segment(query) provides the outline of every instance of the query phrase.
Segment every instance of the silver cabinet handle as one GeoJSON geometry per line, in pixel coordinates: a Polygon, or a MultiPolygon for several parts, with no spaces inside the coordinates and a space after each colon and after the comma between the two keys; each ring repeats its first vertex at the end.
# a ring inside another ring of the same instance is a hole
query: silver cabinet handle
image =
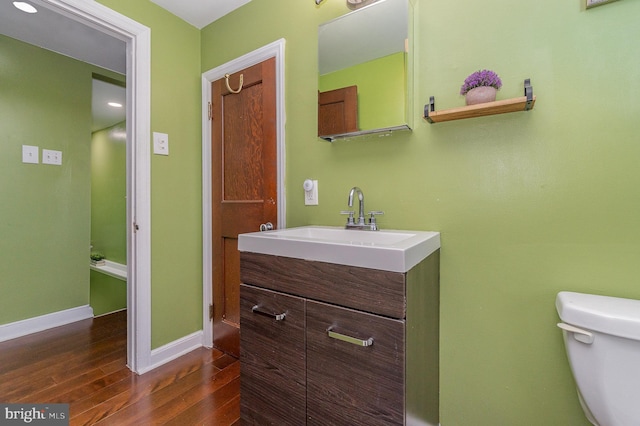
{"type": "Polygon", "coordinates": [[[263,232],[273,230],[274,228],[273,224],[271,222],[267,222],[260,225],[259,230],[263,232]]]}
{"type": "Polygon", "coordinates": [[[252,309],[253,313],[269,317],[277,321],[281,321],[285,319],[286,315],[286,313],[282,313],[278,314],[264,310],[264,309],[257,305],[254,305],[252,309]]]}
{"type": "Polygon", "coordinates": [[[563,330],[568,332],[573,333],[573,336],[576,340],[586,344],[592,344],[594,340],[594,336],[593,333],[565,323],[558,323],[557,326],[563,330]]]}
{"type": "Polygon", "coordinates": [[[333,331],[332,329],[328,329],[327,333],[329,337],[359,346],[367,347],[373,345],[374,339],[371,337],[365,340],[360,339],[333,331]]]}

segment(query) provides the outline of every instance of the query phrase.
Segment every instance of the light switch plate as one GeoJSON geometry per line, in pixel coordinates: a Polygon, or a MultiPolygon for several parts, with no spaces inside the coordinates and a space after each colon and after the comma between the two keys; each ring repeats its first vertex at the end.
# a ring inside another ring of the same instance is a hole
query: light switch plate
{"type": "Polygon", "coordinates": [[[161,155],[169,155],[168,134],[153,132],[154,154],[161,155]]]}
{"type": "Polygon", "coordinates": [[[42,151],[42,163],[44,164],[55,165],[61,165],[62,163],[62,152],[60,151],[44,149],[42,151]]]}
{"type": "Polygon", "coordinates": [[[22,145],[22,162],[26,163],[39,164],[39,146],[22,145]]]}

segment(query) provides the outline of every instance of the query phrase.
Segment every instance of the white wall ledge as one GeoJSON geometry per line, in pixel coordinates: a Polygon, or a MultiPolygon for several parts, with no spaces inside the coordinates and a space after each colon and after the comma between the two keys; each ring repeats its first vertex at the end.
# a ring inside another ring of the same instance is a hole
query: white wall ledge
{"type": "Polygon", "coordinates": [[[105,265],[96,265],[90,264],[90,268],[96,271],[110,276],[121,280],[127,282],[127,265],[125,265],[107,260],[105,258],[105,265]]]}

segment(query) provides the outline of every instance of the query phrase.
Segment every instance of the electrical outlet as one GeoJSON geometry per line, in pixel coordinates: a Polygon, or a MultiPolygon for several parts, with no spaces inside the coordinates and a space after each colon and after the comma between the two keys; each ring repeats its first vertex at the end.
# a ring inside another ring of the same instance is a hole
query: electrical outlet
{"type": "Polygon", "coordinates": [[[161,155],[169,155],[168,134],[153,132],[154,154],[161,155]]]}
{"type": "Polygon", "coordinates": [[[306,179],[303,185],[303,188],[305,192],[305,205],[318,205],[318,181],[314,180],[306,179]]]}
{"type": "Polygon", "coordinates": [[[60,151],[44,149],[42,151],[42,163],[44,164],[55,165],[61,165],[62,163],[62,152],[60,151]]]}
{"type": "Polygon", "coordinates": [[[22,162],[26,163],[39,164],[39,147],[37,146],[22,145],[22,162]]]}

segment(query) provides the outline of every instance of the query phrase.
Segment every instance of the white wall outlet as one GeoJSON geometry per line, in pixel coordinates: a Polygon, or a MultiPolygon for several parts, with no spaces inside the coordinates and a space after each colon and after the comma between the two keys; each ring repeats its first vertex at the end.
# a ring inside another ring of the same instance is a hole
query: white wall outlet
{"type": "Polygon", "coordinates": [[[22,145],[22,162],[26,163],[39,164],[39,146],[22,145]]]}
{"type": "Polygon", "coordinates": [[[61,165],[62,163],[62,152],[60,151],[44,149],[42,151],[42,163],[44,164],[57,165],[61,165]]]}
{"type": "Polygon", "coordinates": [[[154,154],[161,155],[169,155],[168,134],[153,132],[154,154]]]}
{"type": "Polygon", "coordinates": [[[318,181],[316,180],[306,179],[303,184],[303,188],[305,192],[305,205],[318,205],[318,181]]]}

